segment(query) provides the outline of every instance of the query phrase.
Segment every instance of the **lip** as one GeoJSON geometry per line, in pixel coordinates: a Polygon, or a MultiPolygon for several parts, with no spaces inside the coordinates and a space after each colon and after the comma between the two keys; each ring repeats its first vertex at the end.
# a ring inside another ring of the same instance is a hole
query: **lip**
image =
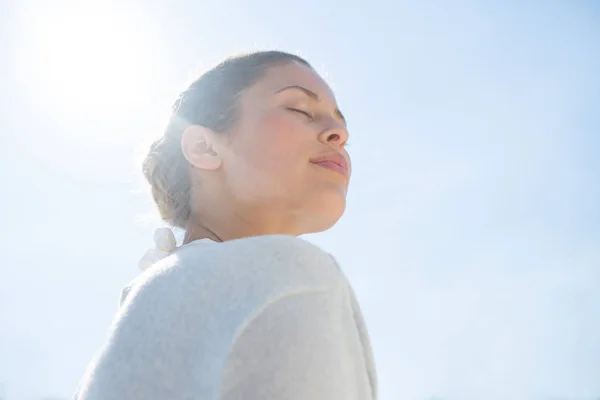
{"type": "Polygon", "coordinates": [[[344,156],[339,153],[331,153],[322,156],[311,159],[310,162],[312,163],[340,174],[347,178],[349,177],[349,168],[348,163],[344,156]]]}

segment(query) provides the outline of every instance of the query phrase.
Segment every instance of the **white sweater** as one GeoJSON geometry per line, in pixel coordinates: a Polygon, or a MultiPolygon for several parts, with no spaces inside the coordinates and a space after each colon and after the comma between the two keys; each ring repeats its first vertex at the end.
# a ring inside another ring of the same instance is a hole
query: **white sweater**
{"type": "Polygon", "coordinates": [[[332,400],[376,400],[376,379],[373,358],[364,321],[354,295],[346,279],[331,256],[304,240],[287,236],[263,236],[218,243],[201,241],[188,244],[150,268],[125,290],[121,307],[110,329],[108,340],[97,358],[91,362],[74,397],[78,400],[332,400]]]}

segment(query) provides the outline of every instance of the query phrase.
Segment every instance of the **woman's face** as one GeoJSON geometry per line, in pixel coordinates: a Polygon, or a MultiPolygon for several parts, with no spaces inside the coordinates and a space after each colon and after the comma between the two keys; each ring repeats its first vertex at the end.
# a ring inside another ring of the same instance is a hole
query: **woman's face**
{"type": "Polygon", "coordinates": [[[270,68],[260,81],[242,93],[240,98],[237,119],[230,135],[230,143],[220,152],[223,173],[229,190],[236,200],[251,208],[265,207],[288,224],[293,224],[297,234],[323,231],[337,222],[344,210],[351,169],[349,156],[345,148],[348,137],[346,124],[330,88],[318,74],[311,68],[296,62],[270,68]]]}

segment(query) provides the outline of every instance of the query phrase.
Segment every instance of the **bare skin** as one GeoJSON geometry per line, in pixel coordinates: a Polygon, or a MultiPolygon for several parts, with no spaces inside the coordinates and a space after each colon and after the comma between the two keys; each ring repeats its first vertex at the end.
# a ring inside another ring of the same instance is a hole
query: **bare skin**
{"type": "Polygon", "coordinates": [[[345,120],[339,111],[334,95],[323,79],[313,69],[295,62],[270,68],[262,79],[242,93],[239,100],[238,118],[232,129],[224,134],[199,126],[191,126],[185,130],[182,140],[182,150],[190,165],[191,193],[191,216],[184,243],[204,238],[222,241],[245,237],[272,234],[299,235],[323,231],[334,225],[344,213],[351,168],[349,156],[345,148],[348,137],[345,120]]]}

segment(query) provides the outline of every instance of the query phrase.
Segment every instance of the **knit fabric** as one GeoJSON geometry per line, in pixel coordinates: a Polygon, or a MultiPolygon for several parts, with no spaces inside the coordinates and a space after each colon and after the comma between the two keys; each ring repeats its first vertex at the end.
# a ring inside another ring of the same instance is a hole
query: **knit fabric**
{"type": "Polygon", "coordinates": [[[200,240],[181,247],[149,268],[124,290],[121,306],[109,331],[108,339],[98,355],[90,364],[80,383],[75,400],[373,400],[377,399],[375,367],[365,324],[354,295],[345,277],[331,256],[304,240],[288,236],[275,235],[241,239],[218,243],[200,240]]]}

